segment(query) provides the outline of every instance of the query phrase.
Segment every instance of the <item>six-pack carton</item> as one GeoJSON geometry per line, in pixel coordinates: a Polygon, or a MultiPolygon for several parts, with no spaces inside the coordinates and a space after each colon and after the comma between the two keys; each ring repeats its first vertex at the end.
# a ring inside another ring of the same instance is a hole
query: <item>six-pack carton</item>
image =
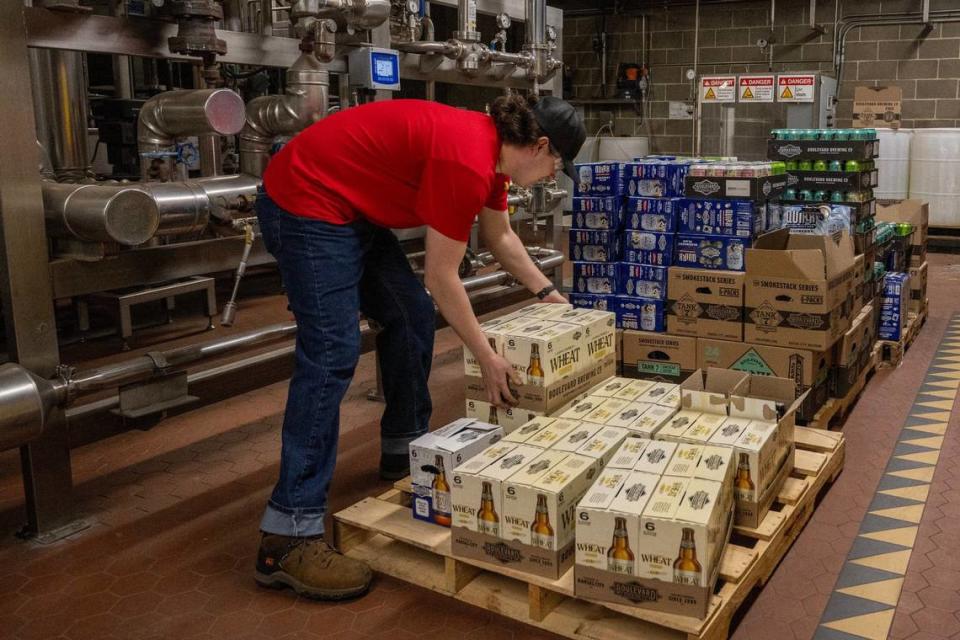
{"type": "Polygon", "coordinates": [[[449,527],[452,520],[450,479],[453,469],[488,447],[498,442],[503,436],[503,431],[500,427],[473,419],[462,418],[423,436],[410,443],[409,450],[412,491],[412,514],[418,519],[449,527]]]}
{"type": "Polygon", "coordinates": [[[744,338],[746,342],[824,351],[831,348],[847,329],[851,320],[854,255],[852,242],[845,231],[830,236],[816,235],[791,235],[788,230],[782,229],[758,237],[747,253],[744,338]]]}

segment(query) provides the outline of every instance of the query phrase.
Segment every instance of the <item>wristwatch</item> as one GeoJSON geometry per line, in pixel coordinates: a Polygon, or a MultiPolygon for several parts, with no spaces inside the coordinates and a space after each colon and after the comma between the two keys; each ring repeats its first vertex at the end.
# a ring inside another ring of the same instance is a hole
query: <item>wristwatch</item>
{"type": "Polygon", "coordinates": [[[534,295],[540,300],[543,300],[547,296],[553,292],[556,291],[556,287],[553,285],[548,285],[534,295]]]}

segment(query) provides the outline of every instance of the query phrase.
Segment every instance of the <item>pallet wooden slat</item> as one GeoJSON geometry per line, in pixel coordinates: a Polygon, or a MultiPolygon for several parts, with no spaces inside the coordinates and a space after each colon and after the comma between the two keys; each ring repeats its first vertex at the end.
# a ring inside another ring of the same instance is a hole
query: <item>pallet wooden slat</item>
{"type": "Polygon", "coordinates": [[[449,530],[412,519],[404,498],[409,497],[410,481],[396,483],[395,488],[376,498],[367,498],[335,515],[335,536],[344,553],[369,562],[375,570],[575,640],[616,640],[632,638],[703,640],[726,637],[734,613],[754,587],[766,581],[812,514],[816,496],[842,469],[845,445],[842,435],[798,428],[794,475],[785,482],[774,507],[757,529],[736,528],[737,534],[755,542],[753,548],[730,542],[721,560],[719,589],[712,598],[705,620],[615,604],[591,602],[574,597],[573,569],[558,580],[549,580],[493,564],[451,556],[449,530]]]}

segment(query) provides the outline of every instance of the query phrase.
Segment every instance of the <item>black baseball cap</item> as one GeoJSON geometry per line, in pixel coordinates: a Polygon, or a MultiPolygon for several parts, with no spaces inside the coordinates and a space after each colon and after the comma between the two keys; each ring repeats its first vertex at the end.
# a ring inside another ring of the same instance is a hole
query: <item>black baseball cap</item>
{"type": "Polygon", "coordinates": [[[583,119],[574,107],[568,102],[558,97],[552,96],[546,96],[540,98],[533,107],[533,112],[538,124],[550,142],[551,146],[559,153],[563,161],[563,172],[576,183],[576,174],[573,161],[585,141],[587,134],[583,119]]]}

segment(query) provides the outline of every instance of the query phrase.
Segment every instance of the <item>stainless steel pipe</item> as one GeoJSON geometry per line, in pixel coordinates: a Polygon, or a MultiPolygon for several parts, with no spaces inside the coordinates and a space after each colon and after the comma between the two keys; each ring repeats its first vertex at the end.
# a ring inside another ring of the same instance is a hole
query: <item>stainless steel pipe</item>
{"type": "MultiPolygon", "coordinates": [[[[156,375],[200,361],[217,357],[295,335],[297,326],[294,322],[272,324],[266,327],[203,343],[150,353],[121,362],[78,373],[66,370],[53,380],[39,378],[18,364],[8,363],[0,366],[0,451],[20,446],[41,434],[51,412],[58,406],[65,407],[82,395],[148,379],[156,375]]],[[[506,284],[513,280],[513,276],[503,270],[463,279],[466,291],[475,291],[506,284]]],[[[563,263],[564,257],[561,251],[534,247],[527,249],[540,269],[544,271],[554,269],[563,263]]]]}
{"type": "Polygon", "coordinates": [[[261,96],[251,101],[246,107],[246,123],[240,135],[241,173],[260,177],[268,162],[271,147],[276,137],[293,135],[326,115],[329,101],[329,73],[313,55],[305,51],[286,72],[287,87],[284,95],[261,96]]]}
{"type": "MultiPolygon", "coordinates": [[[[45,150],[55,177],[60,180],[80,180],[86,177],[90,161],[87,137],[88,122],[86,77],[82,54],[78,52],[30,48],[28,52],[32,71],[33,95],[38,140],[45,150]]],[[[3,99],[16,99],[12,95],[3,99]]]]}
{"type": "Polygon", "coordinates": [[[138,119],[138,145],[141,156],[142,174],[145,179],[173,180],[172,162],[176,139],[185,136],[212,134],[219,135],[232,135],[241,131],[245,121],[243,99],[231,89],[207,89],[166,91],[147,100],[141,108],[138,119]],[[157,172],[157,165],[167,165],[165,170],[157,172]]]}

